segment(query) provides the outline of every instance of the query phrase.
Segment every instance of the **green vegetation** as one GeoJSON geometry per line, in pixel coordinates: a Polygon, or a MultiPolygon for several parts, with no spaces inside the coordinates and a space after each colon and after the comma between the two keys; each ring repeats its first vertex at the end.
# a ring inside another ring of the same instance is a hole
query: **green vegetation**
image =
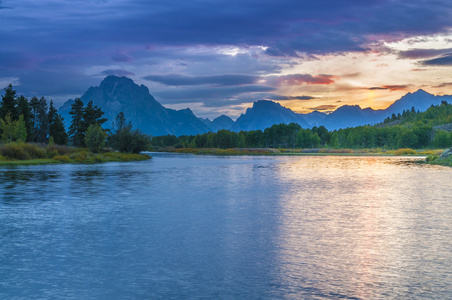
{"type": "Polygon", "coordinates": [[[428,164],[439,165],[447,166],[452,167],[452,157],[450,157],[450,156],[444,159],[439,159],[439,156],[437,155],[429,155],[426,157],[426,161],[428,164]]]}
{"type": "Polygon", "coordinates": [[[215,133],[211,132],[194,136],[183,136],[177,137],[173,135],[161,136],[152,138],[152,147],[157,150],[168,147],[179,149],[184,148],[216,148],[220,149],[239,148],[278,148],[301,149],[381,149],[385,152],[404,148],[421,149],[447,148],[452,146],[452,132],[443,130],[437,126],[452,123],[452,105],[444,102],[440,105],[431,107],[425,112],[406,111],[402,114],[386,120],[382,124],[362,126],[329,131],[323,126],[310,128],[302,128],[297,124],[278,124],[264,130],[233,132],[226,130],[220,130],[215,133]]]}
{"type": "Polygon", "coordinates": [[[84,140],[86,145],[90,151],[94,153],[98,153],[101,152],[105,145],[105,141],[107,137],[107,133],[106,132],[102,130],[101,126],[98,124],[91,124],[87,129],[84,140]]]}
{"type": "Polygon", "coordinates": [[[146,149],[150,149],[150,138],[139,130],[132,130],[132,122],[127,122],[124,115],[121,111],[114,121],[112,130],[108,139],[108,143],[112,148],[124,153],[135,153],[137,154],[146,149]]]}
{"type": "MultiPolygon", "coordinates": [[[[100,127],[108,120],[102,117],[104,112],[91,101],[85,106],[79,98],[75,100],[71,108],[71,122],[68,133],[66,132],[63,119],[54,106],[52,100],[49,107],[46,99],[33,97],[30,101],[23,96],[17,97],[15,90],[10,85],[4,89],[5,93],[2,97],[0,103],[0,165],[11,164],[69,163],[89,163],[111,161],[124,161],[150,159],[148,155],[139,155],[140,151],[149,150],[150,138],[146,135],[137,130],[133,130],[130,122],[120,130],[109,131],[100,127]],[[114,149],[122,153],[113,152],[114,149]]],[[[123,123],[126,124],[124,114],[120,113],[123,123]]]]}
{"type": "Polygon", "coordinates": [[[404,148],[395,150],[384,150],[380,148],[352,149],[311,148],[303,149],[281,148],[230,148],[226,149],[212,148],[179,148],[169,147],[160,149],[159,151],[178,153],[187,153],[203,155],[302,155],[319,156],[330,155],[351,156],[349,155],[358,156],[424,156],[428,155],[436,157],[439,157],[444,150],[436,150],[432,149],[430,150],[420,149],[416,150],[408,148],[404,148]]]}
{"type": "Polygon", "coordinates": [[[84,148],[77,148],[65,146],[28,143],[19,143],[14,142],[0,145],[0,165],[23,165],[38,164],[61,163],[94,163],[118,161],[133,161],[146,160],[150,158],[150,156],[143,154],[113,152],[93,153],[84,148]]]}

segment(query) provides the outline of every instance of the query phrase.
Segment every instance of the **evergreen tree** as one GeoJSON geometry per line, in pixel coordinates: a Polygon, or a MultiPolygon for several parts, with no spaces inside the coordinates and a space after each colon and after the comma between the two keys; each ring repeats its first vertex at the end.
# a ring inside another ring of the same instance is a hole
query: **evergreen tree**
{"type": "Polygon", "coordinates": [[[131,122],[127,122],[125,116],[123,112],[120,112],[115,119],[112,125],[113,125],[112,128],[114,133],[118,133],[119,132],[125,128],[128,127],[132,128],[132,126],[131,122]]]}
{"type": "Polygon", "coordinates": [[[35,141],[36,122],[38,114],[37,111],[38,111],[39,99],[36,97],[32,97],[29,103],[30,110],[31,114],[30,115],[30,120],[31,126],[30,124],[32,131],[32,135],[28,138],[30,142],[31,141],[35,141]]]}
{"type": "Polygon", "coordinates": [[[107,119],[101,117],[105,114],[104,113],[99,106],[94,106],[92,101],[88,102],[88,103],[84,109],[83,117],[83,121],[85,130],[83,131],[86,131],[89,126],[90,125],[97,124],[101,125],[105,123],[107,119]]]}
{"type": "Polygon", "coordinates": [[[113,127],[110,135],[108,138],[109,145],[113,148],[121,152],[132,153],[139,153],[142,151],[147,149],[150,145],[150,138],[146,135],[142,133],[138,130],[132,130],[132,122],[127,122],[124,113],[120,112],[113,123],[113,127]]]}
{"type": "Polygon", "coordinates": [[[68,137],[64,126],[63,119],[60,114],[58,114],[57,110],[54,106],[52,101],[51,99],[48,113],[49,127],[49,136],[53,138],[54,142],[59,145],[66,145],[68,140],[68,137]]]}
{"type": "Polygon", "coordinates": [[[32,141],[40,143],[47,143],[48,139],[49,120],[48,119],[48,107],[46,99],[42,96],[39,100],[34,96],[30,102],[32,114],[31,113],[32,118],[33,132],[33,137],[32,141]]]}
{"type": "Polygon", "coordinates": [[[72,117],[72,118],[68,133],[70,144],[74,146],[84,146],[84,132],[85,134],[84,125],[84,104],[78,97],[71,106],[71,110],[69,113],[72,117]]]}
{"type": "Polygon", "coordinates": [[[74,146],[82,147],[86,146],[85,139],[85,134],[89,126],[97,124],[100,125],[104,124],[108,120],[102,117],[105,113],[98,107],[93,105],[93,103],[91,100],[85,107],[82,101],[78,97],[74,102],[71,107],[71,111],[69,113],[72,117],[71,124],[68,131],[69,139],[70,143],[74,146]]]}
{"type": "Polygon", "coordinates": [[[46,143],[48,140],[48,128],[49,124],[47,110],[48,112],[48,107],[46,99],[42,96],[39,100],[37,97],[33,97],[30,101],[29,105],[31,112],[30,121],[32,129],[32,137],[28,139],[33,142],[46,143]]]}
{"type": "Polygon", "coordinates": [[[10,84],[4,89],[5,93],[2,97],[2,100],[0,108],[0,118],[4,119],[8,114],[9,114],[11,118],[13,121],[18,119],[17,106],[17,101],[16,92],[13,88],[11,84],[10,84]]]}

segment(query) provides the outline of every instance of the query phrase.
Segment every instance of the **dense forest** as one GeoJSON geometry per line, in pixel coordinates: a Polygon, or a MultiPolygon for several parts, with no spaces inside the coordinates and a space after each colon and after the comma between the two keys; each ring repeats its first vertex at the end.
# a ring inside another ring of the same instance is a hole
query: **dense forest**
{"type": "Polygon", "coordinates": [[[189,136],[183,136],[177,137],[173,135],[161,136],[152,138],[152,147],[199,148],[277,148],[331,148],[335,149],[346,148],[358,149],[371,148],[396,149],[403,148],[423,149],[430,148],[446,148],[452,146],[452,131],[441,130],[441,125],[452,123],[452,105],[444,102],[440,105],[430,107],[426,112],[416,112],[413,108],[398,115],[394,115],[379,124],[329,131],[323,126],[310,128],[302,128],[297,124],[278,124],[264,130],[233,132],[226,130],[220,130],[215,133],[208,133],[189,136]]]}
{"type": "Polygon", "coordinates": [[[132,130],[132,123],[127,121],[123,113],[119,113],[113,123],[113,129],[105,129],[101,126],[106,123],[107,119],[103,118],[104,112],[91,101],[86,105],[79,99],[75,100],[71,107],[71,122],[67,132],[62,118],[55,108],[52,99],[49,104],[44,97],[38,98],[34,97],[29,100],[23,96],[17,96],[17,93],[10,84],[4,91],[0,104],[0,135],[2,144],[15,143],[32,143],[66,145],[75,147],[86,148],[95,153],[102,151],[106,146],[121,152],[138,153],[148,148],[150,144],[150,138],[138,130],[132,130]]]}

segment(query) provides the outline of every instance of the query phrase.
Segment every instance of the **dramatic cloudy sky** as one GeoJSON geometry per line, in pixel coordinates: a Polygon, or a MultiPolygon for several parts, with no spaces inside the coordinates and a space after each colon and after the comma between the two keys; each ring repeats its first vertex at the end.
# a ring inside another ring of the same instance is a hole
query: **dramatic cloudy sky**
{"type": "Polygon", "coordinates": [[[214,117],[225,113],[235,118],[255,101],[261,99],[272,99],[299,112],[308,112],[313,110],[330,111],[343,104],[357,104],[363,107],[383,108],[406,93],[422,88],[433,94],[452,94],[452,1],[448,0],[314,0],[280,0],[276,1],[256,0],[63,0],[0,0],[0,83],[3,88],[10,83],[24,96],[44,96],[60,104],[70,98],[81,96],[88,87],[98,85],[106,75],[130,76],[136,83],[146,85],[154,97],[165,106],[178,109],[189,107],[200,117],[214,117]]]}

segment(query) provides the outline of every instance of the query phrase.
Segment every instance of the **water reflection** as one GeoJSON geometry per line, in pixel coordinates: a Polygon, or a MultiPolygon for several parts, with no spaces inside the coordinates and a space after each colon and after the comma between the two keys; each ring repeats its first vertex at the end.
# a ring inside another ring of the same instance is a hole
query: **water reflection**
{"type": "Polygon", "coordinates": [[[449,179],[452,169],[418,165],[408,158],[344,157],[222,157],[156,154],[151,161],[134,163],[112,163],[96,165],[70,165],[0,168],[0,298],[87,298],[143,298],[188,299],[192,298],[271,299],[337,298],[356,299],[407,298],[448,298],[452,292],[452,261],[451,206],[452,184],[449,179]]]}
{"type": "Polygon", "coordinates": [[[452,195],[451,184],[444,185],[444,176],[451,173],[423,173],[423,166],[408,164],[406,159],[356,158],[332,158],[328,160],[313,158],[308,162],[301,158],[282,165],[279,174],[289,188],[283,198],[281,249],[280,256],[284,285],[299,288],[291,291],[297,298],[309,296],[355,298],[364,299],[410,297],[420,294],[429,298],[452,293],[452,289],[447,284],[435,288],[435,284],[442,281],[441,276],[452,276],[451,271],[441,274],[435,273],[432,264],[439,266],[449,254],[442,249],[451,249],[451,232],[444,230],[444,224],[451,225],[449,216],[452,211],[452,205],[447,200],[452,195]],[[401,170],[400,165],[411,168],[411,173],[401,170]]]}

